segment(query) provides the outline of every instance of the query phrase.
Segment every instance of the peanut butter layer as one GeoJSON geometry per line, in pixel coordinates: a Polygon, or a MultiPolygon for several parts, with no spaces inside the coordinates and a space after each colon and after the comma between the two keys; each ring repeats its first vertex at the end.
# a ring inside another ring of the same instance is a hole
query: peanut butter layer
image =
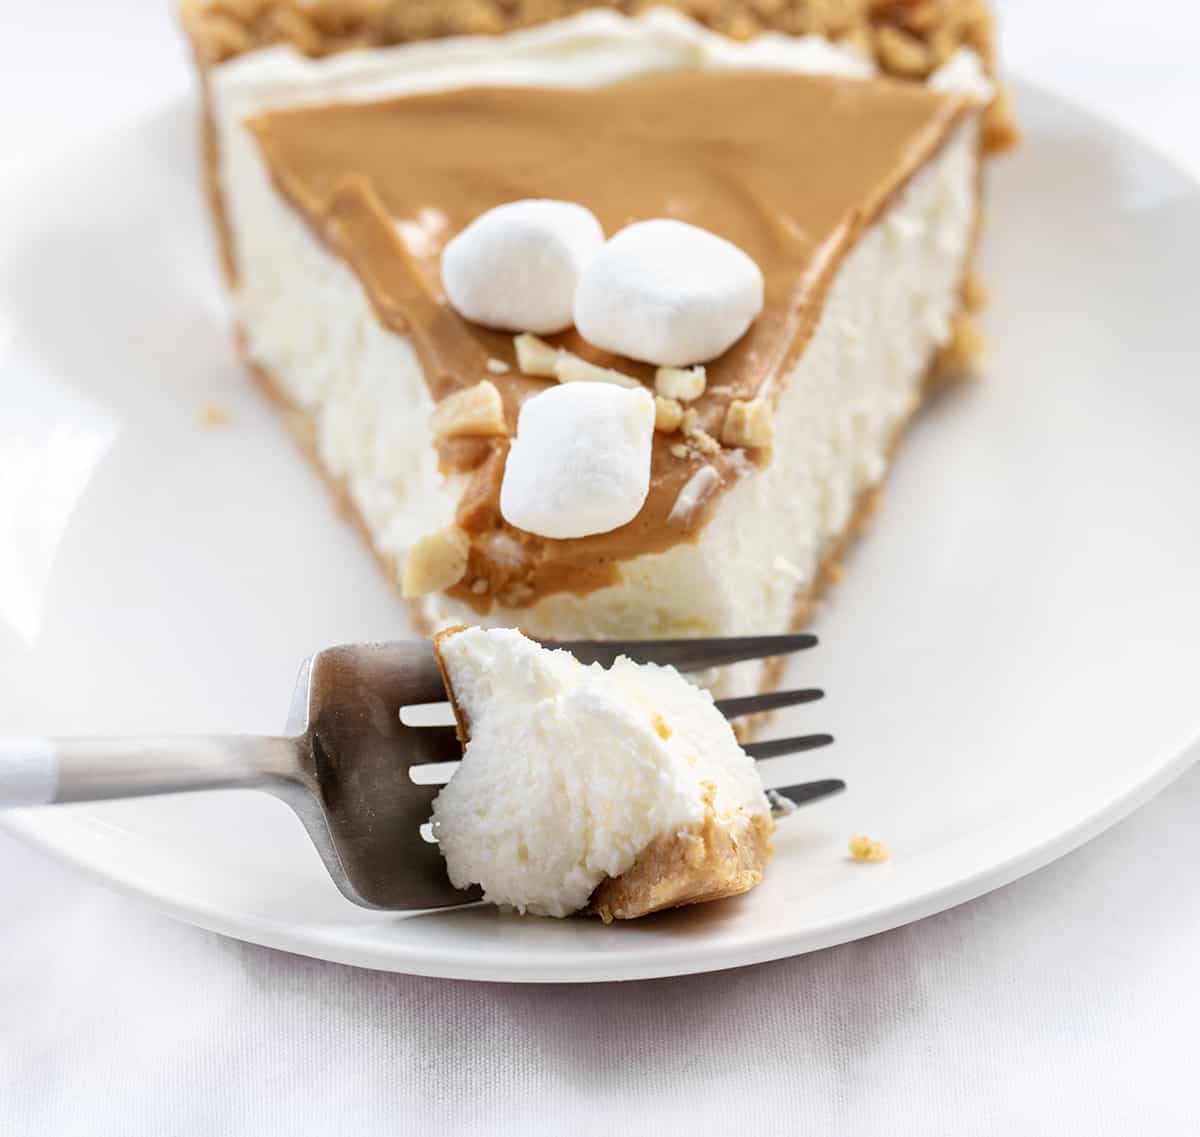
{"type": "MultiPolygon", "coordinates": [[[[498,500],[507,439],[457,439],[442,446],[442,466],[467,476],[457,521],[471,537],[468,571],[453,593],[483,613],[496,600],[515,608],[557,591],[585,592],[617,581],[620,562],[696,538],[717,498],[754,462],[770,460],[767,451],[723,448],[715,442],[733,399],[774,398],[777,384],[805,347],[838,264],[857,238],[970,111],[967,101],[908,84],[757,72],[683,72],[590,90],[471,89],[364,104],[332,105],[267,113],[250,122],[277,188],[333,252],[351,265],[384,325],[411,337],[435,400],[488,377],[500,391],[511,436],[521,399],[549,384],[518,373],[511,338],[463,321],[447,304],[440,285],[439,256],[445,242],[488,207],[527,196],[576,200],[592,208],[609,234],[635,220],[671,215],[735,241],[760,264],[766,281],[765,312],[738,344],[708,366],[708,391],[695,404],[691,433],[656,434],[649,499],[635,521],[610,533],[571,540],[548,540],[507,527],[499,515],[498,500]],[[714,467],[721,481],[698,509],[671,517],[681,490],[705,464],[714,467]],[[488,369],[489,358],[509,365],[502,375],[488,369]]],[[[593,361],[651,382],[652,368],[595,351],[570,332],[554,341],[593,361]]]]}

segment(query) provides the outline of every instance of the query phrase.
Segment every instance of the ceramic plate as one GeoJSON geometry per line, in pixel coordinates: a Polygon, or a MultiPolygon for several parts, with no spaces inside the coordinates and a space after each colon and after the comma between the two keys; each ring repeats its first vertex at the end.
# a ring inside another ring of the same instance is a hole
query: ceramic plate
{"type": "MultiPolygon", "coordinates": [[[[489,909],[407,916],[356,910],[335,891],[296,819],[269,797],[234,792],[10,814],[4,824],[31,842],[182,919],[254,942],[369,967],[453,977],[539,981],[628,979],[731,967],[821,948],[908,922],[997,887],[1063,854],[1126,814],[1187,767],[1200,724],[1200,311],[1200,189],[1146,146],[1041,91],[1018,88],[1027,145],[993,169],[986,254],[993,353],[987,379],[945,398],[920,419],[903,447],[876,523],[817,621],[823,645],[794,663],[789,681],[826,687],[828,700],[780,717],[778,732],[834,731],[838,746],[765,767],[776,784],[836,774],[851,790],[786,822],[765,884],[747,897],[622,925],[514,918],[489,909]],[[849,864],[845,842],[856,831],[886,840],[895,856],[882,868],[849,864]]],[[[325,644],[406,636],[404,609],[234,359],[193,159],[192,107],[174,105],[75,154],[0,214],[0,732],[279,731],[299,660],[325,644]],[[229,426],[206,430],[196,414],[209,401],[229,409],[229,426]]]]}

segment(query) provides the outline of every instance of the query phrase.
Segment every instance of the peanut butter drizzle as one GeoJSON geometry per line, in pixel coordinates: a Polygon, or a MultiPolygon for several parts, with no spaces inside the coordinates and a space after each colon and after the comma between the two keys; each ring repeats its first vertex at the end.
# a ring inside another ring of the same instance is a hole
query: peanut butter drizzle
{"type": "MultiPolygon", "coordinates": [[[[737,243],[762,267],[766,283],[764,312],[741,341],[708,367],[708,392],[694,405],[704,431],[717,439],[731,399],[768,396],[805,347],[839,263],[860,232],[933,154],[969,109],[968,102],[913,85],[775,73],[709,71],[666,74],[596,89],[478,88],[359,104],[342,104],[269,112],[250,121],[276,186],[316,233],[358,275],[382,324],[410,336],[435,400],[487,377],[500,389],[511,436],[522,399],[549,383],[518,374],[511,337],[467,323],[450,308],[441,289],[438,261],[444,243],[486,209],[506,201],[535,196],[579,201],[593,210],[609,235],[635,220],[671,216],[702,226],[737,243]],[[507,375],[487,372],[489,357],[509,363],[507,375]]],[[[467,576],[451,593],[485,612],[494,600],[516,608],[558,591],[583,593],[617,582],[620,562],[697,538],[717,499],[762,452],[672,453],[687,439],[679,432],[655,435],[650,494],[638,518],[614,532],[570,540],[550,540],[506,526],[497,507],[508,440],[461,440],[441,446],[442,468],[470,475],[457,518],[473,539],[467,576]],[[681,489],[703,464],[715,466],[722,484],[685,520],[668,520],[681,489]]],[[[653,368],[595,350],[571,332],[552,339],[564,348],[653,384],[653,368]]]]}

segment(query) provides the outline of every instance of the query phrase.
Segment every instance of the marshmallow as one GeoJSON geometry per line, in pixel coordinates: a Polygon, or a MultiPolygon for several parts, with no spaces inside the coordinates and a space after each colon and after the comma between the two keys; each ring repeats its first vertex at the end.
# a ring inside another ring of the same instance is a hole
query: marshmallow
{"type": "Polygon", "coordinates": [[[764,280],[758,265],[738,247],[713,233],[676,220],[660,219],[631,224],[607,242],[583,274],[575,299],[575,324],[580,334],[596,347],[653,364],[676,367],[711,360],[724,352],[743,336],[763,308],[764,280]]]}
{"type": "Polygon", "coordinates": [[[546,200],[523,200],[495,207],[478,217],[447,244],[442,254],[442,282],[451,305],[466,319],[491,328],[547,334],[564,330],[573,324],[573,304],[580,276],[603,244],[604,236],[599,222],[589,210],[575,203],[546,200]]]}
{"type": "Polygon", "coordinates": [[[519,413],[517,435],[508,455],[500,493],[500,512],[509,525],[546,537],[564,539],[608,532],[630,522],[640,511],[648,495],[655,414],[654,399],[645,388],[629,389],[605,383],[579,382],[551,388],[525,401],[519,413]]]}

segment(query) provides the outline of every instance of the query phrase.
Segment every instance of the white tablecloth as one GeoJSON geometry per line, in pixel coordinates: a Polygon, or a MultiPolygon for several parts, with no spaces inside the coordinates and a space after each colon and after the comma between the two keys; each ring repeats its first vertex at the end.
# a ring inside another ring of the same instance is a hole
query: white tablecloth
{"type": "MultiPolygon", "coordinates": [[[[1200,1133],[1196,1022],[1200,1017],[1200,770],[1193,771],[1133,818],[1050,868],[969,905],[865,942],[739,972],[620,986],[529,988],[455,983],[362,972],[248,946],[180,925],[81,879],[0,834],[0,1137],[194,1137],[441,1133],[810,1133],[824,1135],[1163,1137],[1200,1133]]],[[[0,33],[0,190],[104,127],[169,97],[187,84],[185,57],[165,5],[123,0],[97,5],[78,2],[12,5],[0,33]]],[[[1199,20],[1181,0],[1008,0],[1005,42],[1011,65],[1136,127],[1200,170],[1199,20]]]]}

